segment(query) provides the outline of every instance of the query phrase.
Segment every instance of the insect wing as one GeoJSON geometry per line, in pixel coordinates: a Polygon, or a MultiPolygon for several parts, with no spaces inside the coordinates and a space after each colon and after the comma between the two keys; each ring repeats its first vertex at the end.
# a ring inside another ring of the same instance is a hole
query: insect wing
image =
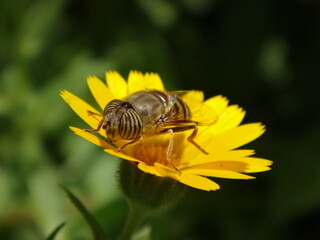
{"type": "Polygon", "coordinates": [[[206,126],[211,125],[217,122],[218,118],[218,115],[215,110],[208,105],[202,100],[204,100],[204,96],[203,92],[199,91],[189,91],[185,93],[185,94],[181,96],[181,98],[186,104],[189,108],[191,113],[191,120],[197,122],[199,126],[200,125],[206,126]]]}

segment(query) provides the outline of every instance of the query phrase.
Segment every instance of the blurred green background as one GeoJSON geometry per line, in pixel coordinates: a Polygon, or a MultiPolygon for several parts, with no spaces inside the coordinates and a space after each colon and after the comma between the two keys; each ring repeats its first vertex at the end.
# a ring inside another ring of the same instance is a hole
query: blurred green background
{"type": "Polygon", "coordinates": [[[63,184],[79,197],[105,228],[112,240],[119,234],[126,217],[127,205],[118,189],[115,174],[119,160],[106,154],[99,148],[76,136],[68,129],[68,125],[87,127],[59,97],[59,90],[67,89],[93,104],[93,99],[86,85],[86,76],[96,75],[103,79],[106,70],[116,70],[126,77],[131,69],[158,72],[169,90],[184,89],[202,89],[207,97],[219,94],[227,96],[232,104],[238,104],[248,111],[244,122],[263,122],[267,127],[267,131],[262,137],[244,148],[255,148],[258,156],[274,160],[273,171],[256,174],[257,179],[249,181],[215,179],[222,187],[218,192],[207,192],[191,189],[177,205],[155,215],[149,219],[152,240],[183,239],[189,240],[208,239],[320,239],[320,161],[319,157],[320,129],[319,93],[320,61],[320,2],[316,0],[294,1],[277,0],[243,1],[180,0],[174,1],[146,0],[128,1],[78,0],[15,0],[0,2],[0,228],[0,239],[44,239],[59,223],[67,222],[56,239],[92,239],[90,229],[79,213],[71,204],[57,184],[63,184]]]}

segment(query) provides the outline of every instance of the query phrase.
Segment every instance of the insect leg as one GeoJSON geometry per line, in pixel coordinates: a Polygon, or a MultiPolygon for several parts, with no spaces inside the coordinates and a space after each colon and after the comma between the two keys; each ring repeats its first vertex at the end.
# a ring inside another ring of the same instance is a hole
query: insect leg
{"type": "Polygon", "coordinates": [[[102,114],[93,112],[94,111],[87,110],[87,114],[91,116],[97,116],[102,117],[103,115],[102,114]]]}
{"type": "Polygon", "coordinates": [[[210,154],[204,150],[204,149],[200,147],[200,145],[195,142],[194,139],[196,137],[198,130],[198,129],[197,125],[193,126],[195,127],[193,133],[192,131],[191,135],[186,139],[195,146],[201,151],[205,154],[210,154]]]}
{"type": "Polygon", "coordinates": [[[96,132],[100,131],[100,130],[102,126],[104,121],[103,122],[103,118],[102,121],[101,119],[96,129],[84,129],[84,131],[89,132],[96,132]]]}
{"type": "Polygon", "coordinates": [[[130,145],[142,140],[143,138],[143,136],[140,136],[140,137],[133,140],[115,149],[116,152],[120,152],[124,149],[130,145]]]}
{"type": "MultiPolygon", "coordinates": [[[[194,130],[191,134],[187,139],[187,140],[200,150],[202,152],[205,154],[209,154],[204,149],[200,147],[200,145],[195,142],[194,139],[196,136],[198,131],[198,127],[195,123],[194,125],[188,125],[172,127],[169,129],[172,129],[174,133],[175,132],[180,132],[188,130],[194,129],[194,130]]],[[[161,133],[169,132],[168,131],[168,130],[162,130],[161,133]]]]}
{"type": "MultiPolygon", "coordinates": [[[[100,120],[98,125],[96,129],[83,129],[87,132],[96,132],[100,131],[101,128],[103,123],[103,119],[101,120],[100,120]]],[[[104,116],[102,114],[93,112],[89,110],[87,110],[88,115],[94,116],[98,116],[100,117],[104,116]]]]}
{"type": "Polygon", "coordinates": [[[173,133],[173,129],[168,129],[168,131],[167,131],[170,135],[168,146],[167,152],[166,154],[166,158],[168,162],[175,170],[179,172],[179,174],[181,174],[180,170],[175,166],[171,160],[171,156],[173,149],[173,141],[174,137],[173,133]]]}

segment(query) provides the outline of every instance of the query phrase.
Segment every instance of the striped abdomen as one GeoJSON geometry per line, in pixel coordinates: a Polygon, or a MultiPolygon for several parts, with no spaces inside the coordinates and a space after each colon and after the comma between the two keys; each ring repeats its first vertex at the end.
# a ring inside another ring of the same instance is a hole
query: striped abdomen
{"type": "Polygon", "coordinates": [[[164,121],[177,121],[190,120],[191,117],[189,107],[175,94],[168,92],[154,91],[150,91],[150,93],[158,99],[164,107],[164,112],[162,113],[161,120],[164,121]]]}
{"type": "Polygon", "coordinates": [[[178,97],[173,95],[174,101],[171,111],[169,112],[170,120],[173,121],[177,121],[190,120],[191,118],[191,114],[189,108],[186,103],[185,103],[178,97]]]}

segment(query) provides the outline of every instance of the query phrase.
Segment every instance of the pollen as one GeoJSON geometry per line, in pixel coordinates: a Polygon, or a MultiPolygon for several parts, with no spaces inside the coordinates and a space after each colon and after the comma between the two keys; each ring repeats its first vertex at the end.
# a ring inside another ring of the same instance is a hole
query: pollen
{"type": "Polygon", "coordinates": [[[177,154],[173,152],[170,156],[171,157],[167,158],[167,153],[168,145],[164,144],[159,144],[152,143],[148,144],[140,144],[136,147],[135,151],[134,156],[142,161],[146,164],[150,166],[154,166],[155,163],[160,163],[167,166],[171,167],[171,166],[170,162],[176,166],[179,166],[179,162],[177,156],[177,154]]]}

